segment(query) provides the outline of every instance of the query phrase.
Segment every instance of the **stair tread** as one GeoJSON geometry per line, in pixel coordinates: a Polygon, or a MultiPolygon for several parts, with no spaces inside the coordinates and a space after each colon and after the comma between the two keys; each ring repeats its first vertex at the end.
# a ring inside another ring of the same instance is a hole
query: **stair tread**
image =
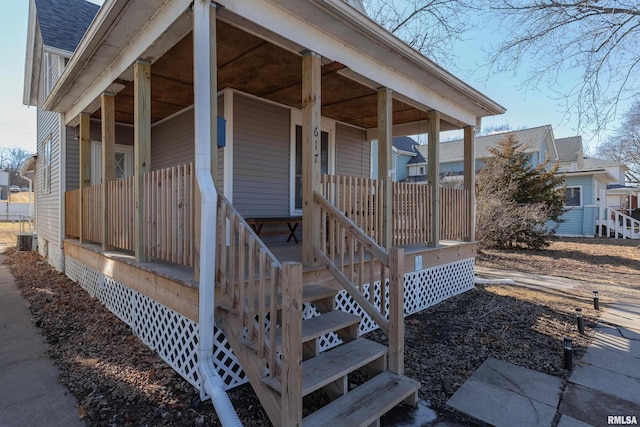
{"type": "Polygon", "coordinates": [[[303,426],[308,427],[315,427],[326,426],[337,427],[368,426],[419,389],[421,383],[404,376],[385,371],[379,374],[370,380],[303,419],[303,426]]]}
{"type": "MultiPolygon", "coordinates": [[[[312,302],[321,299],[333,297],[338,293],[336,289],[320,285],[305,285],[302,289],[302,303],[312,302]]],[[[228,312],[232,312],[232,308],[230,302],[227,302],[218,306],[219,308],[228,312]]],[[[281,294],[279,294],[276,303],[277,309],[281,309],[282,305],[282,301],[281,294]]],[[[265,303],[268,307],[270,303],[270,295],[265,295],[265,303]]],[[[256,306],[257,304],[257,297],[256,295],[256,306]]]]}
{"type": "MultiPolygon", "coordinates": [[[[362,338],[360,338],[324,352],[317,356],[302,363],[302,395],[305,396],[365,365],[387,354],[387,347],[372,341],[362,338]]],[[[262,380],[268,385],[280,393],[282,388],[281,382],[276,378],[272,377],[268,377],[262,380]]]]}
{"type": "MultiPolygon", "coordinates": [[[[354,325],[359,324],[362,319],[360,316],[355,315],[339,310],[335,310],[327,313],[324,313],[319,316],[303,320],[302,325],[302,342],[304,343],[329,333],[354,325]]],[[[278,329],[276,334],[276,345],[278,348],[281,346],[282,330],[278,329]]]]}

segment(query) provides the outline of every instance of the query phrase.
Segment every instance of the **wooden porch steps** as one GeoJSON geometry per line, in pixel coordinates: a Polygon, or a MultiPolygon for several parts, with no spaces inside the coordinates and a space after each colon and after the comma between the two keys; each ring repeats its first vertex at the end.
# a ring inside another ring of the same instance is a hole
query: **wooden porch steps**
{"type": "MultiPolygon", "coordinates": [[[[325,352],[302,363],[302,396],[305,396],[344,377],[355,370],[372,363],[377,364],[379,370],[384,370],[387,352],[387,347],[364,338],[360,338],[339,346],[325,352]]],[[[281,392],[282,388],[280,381],[272,377],[267,377],[262,380],[277,392],[281,392]]]]}
{"type": "Polygon", "coordinates": [[[406,400],[411,401],[410,403],[415,404],[417,391],[420,387],[420,383],[404,376],[385,371],[379,374],[370,380],[303,419],[303,426],[308,427],[348,427],[376,425],[380,417],[400,403],[406,400]]]}
{"type": "MultiPolygon", "coordinates": [[[[302,342],[306,343],[332,332],[348,329],[350,330],[348,334],[355,339],[358,335],[358,327],[361,320],[361,317],[347,313],[343,311],[335,310],[302,321],[302,342]]],[[[278,329],[276,333],[276,348],[280,349],[282,344],[282,330],[278,329]]]]}
{"type": "MultiPolygon", "coordinates": [[[[315,302],[332,298],[338,293],[336,289],[320,285],[308,285],[303,287],[302,294],[302,302],[304,303],[315,302]]],[[[218,308],[230,313],[236,311],[233,310],[230,302],[226,302],[218,305],[218,308]]],[[[277,295],[276,306],[276,310],[281,310],[282,306],[282,295],[277,295]]],[[[265,295],[265,304],[270,306],[270,295],[265,295]]],[[[256,302],[258,301],[258,297],[256,295],[256,302]]],[[[249,311],[247,306],[245,312],[249,311]]]]}

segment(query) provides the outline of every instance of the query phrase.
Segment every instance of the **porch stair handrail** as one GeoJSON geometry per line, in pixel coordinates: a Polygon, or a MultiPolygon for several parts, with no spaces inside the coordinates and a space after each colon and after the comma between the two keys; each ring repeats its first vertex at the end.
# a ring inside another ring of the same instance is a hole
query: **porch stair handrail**
{"type": "Polygon", "coordinates": [[[353,298],[389,338],[389,370],[403,375],[404,323],[404,277],[403,273],[404,251],[399,248],[391,248],[388,253],[342,212],[334,206],[321,194],[314,192],[314,200],[321,210],[321,245],[314,247],[314,253],[332,274],[336,280],[353,298]],[[387,276],[389,281],[388,296],[386,290],[386,280],[387,276]],[[375,290],[379,286],[379,293],[375,290]]]}
{"type": "Polygon", "coordinates": [[[302,330],[302,265],[298,263],[280,263],[243,217],[223,195],[219,193],[217,207],[217,260],[216,282],[222,291],[223,299],[219,304],[223,330],[270,419],[277,425],[284,425],[302,418],[302,395],[295,390],[301,390],[302,330]],[[288,392],[277,396],[263,383],[266,377],[276,378],[288,392]],[[282,333],[282,354],[278,354],[277,325],[278,319],[282,333]],[[279,309],[283,315],[278,316],[279,309]]]}
{"type": "Polygon", "coordinates": [[[634,218],[606,205],[596,204],[599,213],[598,220],[598,233],[599,237],[603,236],[602,226],[607,226],[607,233],[614,232],[614,238],[618,238],[620,236],[625,239],[640,239],[640,221],[634,218]]]}

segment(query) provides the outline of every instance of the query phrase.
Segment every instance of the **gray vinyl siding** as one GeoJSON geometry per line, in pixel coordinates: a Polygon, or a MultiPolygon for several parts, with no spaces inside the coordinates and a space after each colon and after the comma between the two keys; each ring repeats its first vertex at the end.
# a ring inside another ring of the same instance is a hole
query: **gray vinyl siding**
{"type": "Polygon", "coordinates": [[[244,217],[289,216],[290,124],[290,113],[287,109],[266,103],[239,94],[234,97],[233,123],[234,127],[234,171],[233,204],[244,217]]]}
{"type": "Polygon", "coordinates": [[[57,113],[44,111],[39,109],[37,113],[37,150],[38,154],[37,167],[37,194],[36,198],[37,220],[37,227],[38,235],[52,242],[59,243],[59,220],[60,146],[60,115],[57,113]],[[44,145],[45,141],[50,138],[51,155],[50,186],[45,189],[44,176],[45,166],[44,145]]]}
{"type": "Polygon", "coordinates": [[[48,92],[63,71],[63,58],[53,54],[47,54],[47,59],[43,61],[38,87],[36,123],[37,127],[37,151],[38,155],[36,177],[36,231],[38,235],[38,248],[41,254],[45,255],[53,266],[59,270],[63,269],[63,258],[61,246],[61,214],[60,210],[61,170],[62,155],[61,150],[61,129],[62,117],[59,113],[44,111],[40,108],[48,92]],[[45,188],[44,177],[45,166],[44,145],[46,140],[50,140],[50,175],[49,186],[45,188]],[[45,77],[48,83],[45,88],[45,77]]]}
{"type": "Polygon", "coordinates": [[[370,177],[370,150],[371,144],[366,141],[366,136],[365,131],[348,126],[336,124],[336,175],[343,175],[370,177]]]}
{"type": "MultiPolygon", "coordinates": [[[[177,165],[195,161],[195,145],[194,112],[192,108],[177,115],[171,119],[152,127],[151,170],[157,170],[177,165]]],[[[216,184],[219,189],[223,188],[223,180],[224,148],[218,149],[218,173],[216,179],[216,184]]],[[[223,103],[222,97],[218,98],[218,107],[219,115],[222,115],[223,103]]]]}
{"type": "Polygon", "coordinates": [[[172,118],[153,127],[151,134],[152,139],[151,148],[151,170],[157,170],[194,161],[195,157],[194,130],[194,113],[192,108],[172,118]]]}

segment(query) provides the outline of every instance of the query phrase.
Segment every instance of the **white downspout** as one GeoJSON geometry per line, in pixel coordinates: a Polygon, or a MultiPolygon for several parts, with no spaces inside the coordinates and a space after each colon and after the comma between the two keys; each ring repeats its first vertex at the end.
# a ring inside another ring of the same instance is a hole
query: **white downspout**
{"type": "Polygon", "coordinates": [[[194,114],[195,136],[195,158],[196,178],[201,198],[200,260],[199,295],[199,339],[198,360],[204,390],[211,398],[217,414],[223,426],[242,426],[240,421],[224,389],[224,385],[215,367],[213,358],[214,342],[215,276],[217,210],[217,193],[212,176],[211,167],[211,121],[217,118],[212,115],[211,88],[211,80],[218,76],[211,76],[211,69],[210,65],[212,48],[210,34],[215,34],[215,10],[209,0],[196,0],[193,5],[194,69],[194,114]]]}

